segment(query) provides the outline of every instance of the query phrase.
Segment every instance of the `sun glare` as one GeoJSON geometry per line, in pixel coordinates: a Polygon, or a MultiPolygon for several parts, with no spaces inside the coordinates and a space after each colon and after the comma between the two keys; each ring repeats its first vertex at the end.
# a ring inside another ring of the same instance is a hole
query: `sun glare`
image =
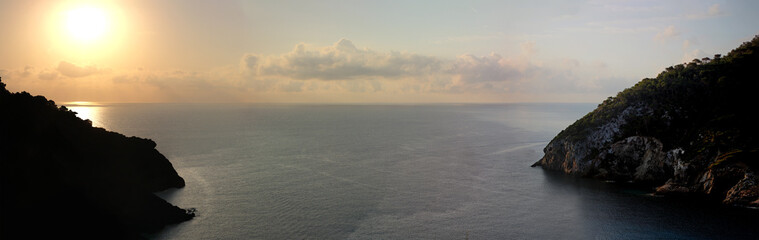
{"type": "Polygon", "coordinates": [[[87,42],[92,42],[102,37],[108,29],[108,18],[104,10],[96,7],[82,7],[74,9],[67,12],[66,19],[66,27],[70,35],[77,40],[87,42]]]}
{"type": "Polygon", "coordinates": [[[101,111],[101,107],[97,106],[88,106],[86,105],[82,106],[78,106],[74,105],[67,108],[77,113],[76,116],[82,119],[90,120],[95,127],[104,127],[102,120],[101,111]]]}
{"type": "Polygon", "coordinates": [[[47,22],[50,35],[49,40],[51,44],[51,54],[61,55],[57,58],[80,62],[98,62],[102,64],[109,62],[114,63],[113,56],[130,56],[124,53],[125,35],[129,26],[126,22],[125,8],[116,4],[112,1],[100,1],[71,0],[67,1],[61,1],[50,9],[50,17],[47,22]]]}

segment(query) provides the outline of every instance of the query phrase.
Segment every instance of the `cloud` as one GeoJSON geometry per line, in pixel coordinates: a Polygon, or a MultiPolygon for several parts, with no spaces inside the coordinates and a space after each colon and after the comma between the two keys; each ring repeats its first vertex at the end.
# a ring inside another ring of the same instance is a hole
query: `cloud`
{"type": "Polygon", "coordinates": [[[384,52],[357,48],[350,40],[342,39],[332,45],[319,48],[300,43],[296,45],[290,52],[279,55],[262,55],[253,53],[245,54],[240,62],[245,87],[256,92],[275,92],[306,93],[311,92],[394,93],[438,93],[457,94],[490,93],[494,94],[535,93],[574,91],[584,92],[608,90],[609,82],[599,72],[606,71],[608,67],[602,63],[583,64],[575,59],[564,59],[549,64],[535,63],[530,60],[538,52],[535,42],[528,41],[520,45],[522,51],[521,55],[507,57],[494,53],[484,56],[464,54],[451,59],[394,51],[384,52]]]}
{"type": "Polygon", "coordinates": [[[286,84],[280,85],[278,89],[284,92],[301,92],[303,89],[304,83],[301,81],[290,81],[286,84]]]}
{"type": "Polygon", "coordinates": [[[4,70],[0,71],[0,76],[7,77],[6,80],[19,80],[23,79],[28,80],[33,80],[35,75],[38,79],[45,80],[52,80],[58,78],[59,74],[57,70],[53,70],[46,68],[39,70],[36,67],[28,65],[21,69],[4,70]]]}
{"type": "Polygon", "coordinates": [[[713,4],[707,9],[703,12],[701,12],[690,14],[686,16],[689,19],[704,19],[716,17],[725,15],[725,13],[722,9],[719,4],[713,4]]]}
{"type": "Polygon", "coordinates": [[[111,81],[118,88],[135,88],[135,91],[157,92],[156,101],[202,102],[236,102],[243,98],[244,91],[234,79],[240,78],[230,73],[235,69],[224,68],[214,69],[207,71],[188,71],[178,70],[164,71],[146,70],[140,68],[130,71],[122,72],[112,75],[111,81]]]}
{"type": "Polygon", "coordinates": [[[707,11],[707,15],[712,16],[717,16],[722,14],[723,13],[721,9],[720,8],[719,4],[715,4],[711,6],[710,6],[708,10],[707,11]]]}
{"type": "Polygon", "coordinates": [[[58,78],[59,74],[57,71],[54,71],[46,69],[38,73],[38,78],[42,80],[53,80],[58,78]]]}
{"type": "Polygon", "coordinates": [[[60,61],[56,69],[59,73],[67,77],[74,78],[86,77],[91,75],[98,74],[105,72],[106,70],[98,68],[94,65],[81,66],[65,61],[60,61]]]}
{"type": "Polygon", "coordinates": [[[534,60],[537,47],[535,42],[526,42],[520,45],[522,52],[510,56],[493,53],[484,56],[465,54],[449,58],[396,51],[380,51],[357,47],[346,38],[328,46],[316,47],[301,43],[287,53],[266,55],[251,53],[242,55],[238,65],[202,71],[135,69],[110,70],[91,65],[79,65],[62,60],[53,68],[36,68],[31,66],[2,72],[25,89],[47,89],[68,100],[114,101],[189,102],[282,101],[318,102],[323,101],[370,101],[374,102],[393,101],[450,101],[563,101],[561,96],[604,96],[617,91],[618,78],[613,78],[606,64],[597,62],[586,63],[575,59],[534,60]],[[66,78],[66,82],[39,81],[66,78]]]}
{"type": "Polygon", "coordinates": [[[504,58],[499,54],[491,53],[491,55],[479,57],[472,55],[462,55],[457,57],[450,72],[457,76],[462,81],[467,83],[484,82],[499,82],[516,80],[524,77],[524,69],[520,70],[514,63],[504,58]]]}
{"type": "Polygon", "coordinates": [[[362,49],[357,48],[350,40],[342,39],[332,45],[319,49],[311,49],[304,44],[298,44],[291,52],[277,56],[263,56],[255,54],[246,54],[241,61],[242,68],[250,76],[259,77],[284,77],[303,80],[311,79],[326,80],[346,80],[364,78],[380,78],[389,79],[406,76],[416,76],[440,70],[441,64],[440,60],[434,57],[425,56],[403,52],[378,52],[366,48],[362,49]]]}
{"type": "MultiPolygon", "coordinates": [[[[537,78],[545,78],[557,81],[570,81],[567,85],[576,86],[575,79],[566,78],[574,72],[538,66],[530,62],[531,56],[536,54],[537,48],[534,42],[521,43],[522,54],[510,59],[496,53],[484,56],[465,54],[449,59],[403,52],[388,51],[384,52],[357,48],[350,40],[342,39],[330,46],[317,48],[302,43],[297,45],[288,53],[277,55],[244,54],[240,62],[240,67],[246,81],[245,86],[257,91],[272,92],[342,91],[353,92],[425,92],[448,93],[497,92],[503,93],[531,88],[532,84],[545,81],[537,78]]],[[[545,86],[553,86],[550,84],[541,84],[545,86]]]]}
{"type": "Polygon", "coordinates": [[[19,75],[22,77],[26,77],[32,75],[35,69],[34,67],[26,65],[23,70],[19,75]]]}
{"type": "Polygon", "coordinates": [[[655,35],[654,39],[663,42],[676,37],[680,35],[680,32],[672,25],[669,26],[663,29],[655,35]]]}
{"type": "Polygon", "coordinates": [[[684,40],[682,48],[683,53],[684,53],[682,58],[681,59],[682,62],[687,63],[691,61],[696,58],[701,59],[706,54],[700,49],[698,49],[698,39],[693,38],[695,39],[684,40]]]}
{"type": "Polygon", "coordinates": [[[692,49],[694,50],[687,51],[685,52],[681,61],[687,63],[693,60],[694,59],[699,59],[703,56],[705,56],[705,54],[702,50],[698,49],[692,49]]]}
{"type": "Polygon", "coordinates": [[[525,56],[531,56],[538,52],[535,46],[535,42],[533,41],[528,41],[520,45],[522,52],[525,56]]]}

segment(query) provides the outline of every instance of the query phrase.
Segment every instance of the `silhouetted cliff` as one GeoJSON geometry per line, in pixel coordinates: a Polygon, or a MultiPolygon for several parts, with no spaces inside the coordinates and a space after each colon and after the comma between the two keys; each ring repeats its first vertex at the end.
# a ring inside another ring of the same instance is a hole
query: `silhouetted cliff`
{"type": "Polygon", "coordinates": [[[759,93],[759,35],[751,41],[745,43],[725,56],[715,55],[713,59],[708,58],[696,59],[689,63],[670,67],[653,79],[644,79],[631,88],[625,90],[601,103],[597,108],[562,131],[544,148],[545,156],[533,165],[574,175],[637,183],[655,187],[658,194],[673,194],[698,195],[732,205],[759,207],[759,124],[756,117],[757,99],[755,94],[759,93]]]}
{"type": "Polygon", "coordinates": [[[182,188],[185,183],[167,159],[155,149],[156,145],[152,140],[126,136],[100,128],[92,127],[91,122],[76,117],[75,113],[41,96],[33,96],[28,93],[10,93],[0,81],[0,185],[0,239],[28,239],[72,237],[76,239],[90,239],[139,238],[140,233],[156,231],[168,224],[189,220],[194,216],[193,212],[173,206],[152,193],[170,188],[182,188]]]}

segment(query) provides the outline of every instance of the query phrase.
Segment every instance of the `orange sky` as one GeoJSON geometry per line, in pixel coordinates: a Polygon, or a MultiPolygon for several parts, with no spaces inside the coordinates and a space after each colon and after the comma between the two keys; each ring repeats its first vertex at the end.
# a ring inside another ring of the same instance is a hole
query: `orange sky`
{"type": "Polygon", "coordinates": [[[759,32],[757,15],[752,12],[759,7],[754,1],[537,1],[420,1],[416,2],[398,1],[192,1],[167,0],[151,1],[13,1],[0,1],[0,30],[3,34],[0,46],[0,75],[12,91],[27,91],[60,101],[133,102],[570,102],[597,102],[626,88],[645,77],[653,77],[667,66],[728,51],[759,32]]]}

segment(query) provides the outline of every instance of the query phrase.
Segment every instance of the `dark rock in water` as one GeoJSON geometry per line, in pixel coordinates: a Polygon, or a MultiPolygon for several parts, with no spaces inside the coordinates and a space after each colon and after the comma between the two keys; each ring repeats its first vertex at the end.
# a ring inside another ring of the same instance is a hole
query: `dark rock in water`
{"type": "Polygon", "coordinates": [[[630,182],[652,187],[659,194],[676,194],[716,200],[728,205],[759,207],[759,126],[754,115],[755,95],[759,90],[759,35],[747,42],[723,57],[719,56],[706,61],[696,60],[690,63],[670,67],[653,79],[648,78],[599,104],[598,108],[581,118],[557,135],[544,149],[545,156],[534,164],[548,170],[561,171],[567,174],[610,180],[630,182]]]}
{"type": "Polygon", "coordinates": [[[100,128],[92,127],[91,122],[80,119],[72,112],[41,96],[33,96],[28,93],[11,93],[0,83],[0,191],[0,238],[5,239],[73,238],[78,239],[105,239],[140,238],[140,234],[159,230],[168,224],[177,223],[191,219],[195,213],[177,207],[154,195],[153,192],[174,188],[181,188],[186,184],[165,157],[155,149],[156,145],[152,140],[126,136],[100,128]]]}

